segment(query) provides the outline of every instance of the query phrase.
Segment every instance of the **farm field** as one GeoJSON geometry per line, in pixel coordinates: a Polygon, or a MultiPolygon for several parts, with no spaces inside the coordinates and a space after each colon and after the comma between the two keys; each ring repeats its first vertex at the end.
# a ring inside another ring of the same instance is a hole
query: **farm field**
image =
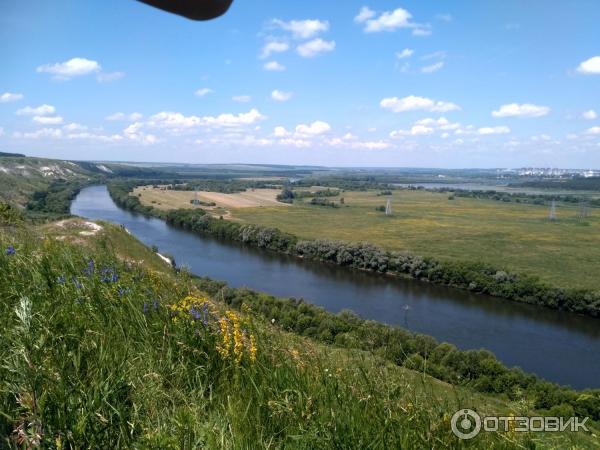
{"type": "MultiPolygon", "coordinates": [[[[205,209],[228,208],[248,208],[269,206],[272,207],[285,207],[289,205],[277,201],[276,196],[280,193],[280,189],[257,189],[233,194],[229,194],[214,192],[198,191],[198,199],[205,202],[212,202],[216,203],[216,207],[202,207],[205,209]]],[[[152,206],[158,209],[165,210],[184,208],[196,208],[200,207],[191,204],[191,200],[196,199],[196,193],[192,191],[184,191],[166,190],[149,186],[143,186],[134,189],[134,195],[138,195],[141,203],[148,206],[152,206]]]]}
{"type": "MultiPolygon", "coordinates": [[[[365,192],[342,192],[346,204],[339,208],[322,207],[296,201],[291,208],[245,208],[231,209],[232,218],[246,222],[275,227],[308,239],[322,238],[349,241],[366,241],[390,250],[409,251],[419,255],[445,259],[483,261],[508,270],[536,275],[551,285],[563,287],[600,289],[598,274],[600,270],[600,215],[592,209],[592,216],[583,221],[576,219],[577,207],[558,206],[557,221],[548,221],[549,207],[542,206],[465,198],[448,199],[448,194],[419,191],[394,191],[392,198],[393,215],[388,217],[374,208],[386,205],[386,198],[377,196],[377,191],[365,192]]],[[[332,201],[338,202],[340,197],[332,197],[332,201]]]]}

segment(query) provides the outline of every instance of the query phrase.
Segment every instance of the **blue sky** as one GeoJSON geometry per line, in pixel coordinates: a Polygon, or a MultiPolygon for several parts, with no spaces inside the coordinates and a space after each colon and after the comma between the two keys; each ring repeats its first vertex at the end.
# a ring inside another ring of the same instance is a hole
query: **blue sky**
{"type": "Polygon", "coordinates": [[[99,2],[28,0],[0,2],[0,149],[56,158],[214,163],[236,162],[349,166],[480,167],[554,166],[581,168],[600,168],[600,3],[594,0],[562,1],[349,1],[339,2],[307,1],[236,0],[227,15],[211,22],[195,22],[165,13],[132,0],[106,0],[99,2]]]}

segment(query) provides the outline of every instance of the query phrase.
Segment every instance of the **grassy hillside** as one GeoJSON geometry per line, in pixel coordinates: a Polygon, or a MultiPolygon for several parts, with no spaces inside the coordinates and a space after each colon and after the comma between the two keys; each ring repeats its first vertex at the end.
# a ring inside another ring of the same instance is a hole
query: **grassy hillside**
{"type": "Polygon", "coordinates": [[[342,192],[345,205],[339,208],[320,207],[307,204],[310,199],[295,203],[291,208],[243,208],[231,210],[233,218],[248,223],[278,228],[306,239],[331,239],[356,242],[365,241],[386,249],[405,251],[442,260],[481,261],[506,270],[538,276],[550,285],[560,287],[600,289],[600,283],[596,274],[600,265],[600,253],[596,251],[600,243],[600,214],[594,209],[591,216],[582,221],[577,219],[578,206],[558,206],[557,221],[549,222],[547,206],[500,202],[491,200],[464,198],[448,199],[448,194],[419,191],[395,191],[391,197],[393,216],[387,217],[375,208],[386,205],[386,197],[377,196],[377,191],[355,192],[342,192]]]}
{"type": "Polygon", "coordinates": [[[11,157],[0,157],[0,199],[18,205],[24,206],[35,191],[46,190],[51,183],[61,180],[69,182],[83,182],[91,180],[92,173],[73,162],[59,160],[29,157],[11,157]]]}
{"type": "Polygon", "coordinates": [[[93,226],[82,220],[69,220],[35,229],[11,228],[0,231],[0,367],[0,447],[91,448],[458,448],[594,448],[598,438],[587,434],[482,434],[472,441],[459,441],[450,433],[449,418],[458,407],[473,407],[484,413],[523,414],[532,412],[527,402],[508,402],[449,385],[360,351],[335,349],[282,331],[247,308],[237,312],[199,289],[195,280],[173,270],[124,230],[107,224],[93,226]]]}

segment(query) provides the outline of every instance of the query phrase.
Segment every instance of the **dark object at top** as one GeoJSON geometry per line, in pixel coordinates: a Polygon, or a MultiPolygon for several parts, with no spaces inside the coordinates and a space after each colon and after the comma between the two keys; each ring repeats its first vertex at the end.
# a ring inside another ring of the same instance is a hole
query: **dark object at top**
{"type": "Polygon", "coordinates": [[[166,11],[186,17],[193,20],[208,20],[216,18],[225,13],[229,8],[234,0],[139,0],[139,1],[166,11]]]}

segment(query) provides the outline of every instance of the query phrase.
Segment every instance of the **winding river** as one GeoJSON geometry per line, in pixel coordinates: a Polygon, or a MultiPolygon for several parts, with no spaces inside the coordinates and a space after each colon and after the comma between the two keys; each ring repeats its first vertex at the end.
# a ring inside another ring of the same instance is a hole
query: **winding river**
{"type": "Polygon", "coordinates": [[[600,320],[513,302],[416,281],[400,279],[290,257],[196,235],[167,225],[163,220],[145,217],[119,208],[111,199],[105,186],[92,186],[82,190],[71,206],[72,214],[91,219],[99,219],[123,225],[146,245],[156,245],[161,250],[174,256],[178,264],[187,266],[195,274],[225,281],[233,287],[247,287],[277,296],[301,298],[334,312],[349,309],[366,318],[424,333],[454,344],[461,349],[489,349],[507,366],[517,366],[551,381],[577,388],[600,387],[600,320]]]}

